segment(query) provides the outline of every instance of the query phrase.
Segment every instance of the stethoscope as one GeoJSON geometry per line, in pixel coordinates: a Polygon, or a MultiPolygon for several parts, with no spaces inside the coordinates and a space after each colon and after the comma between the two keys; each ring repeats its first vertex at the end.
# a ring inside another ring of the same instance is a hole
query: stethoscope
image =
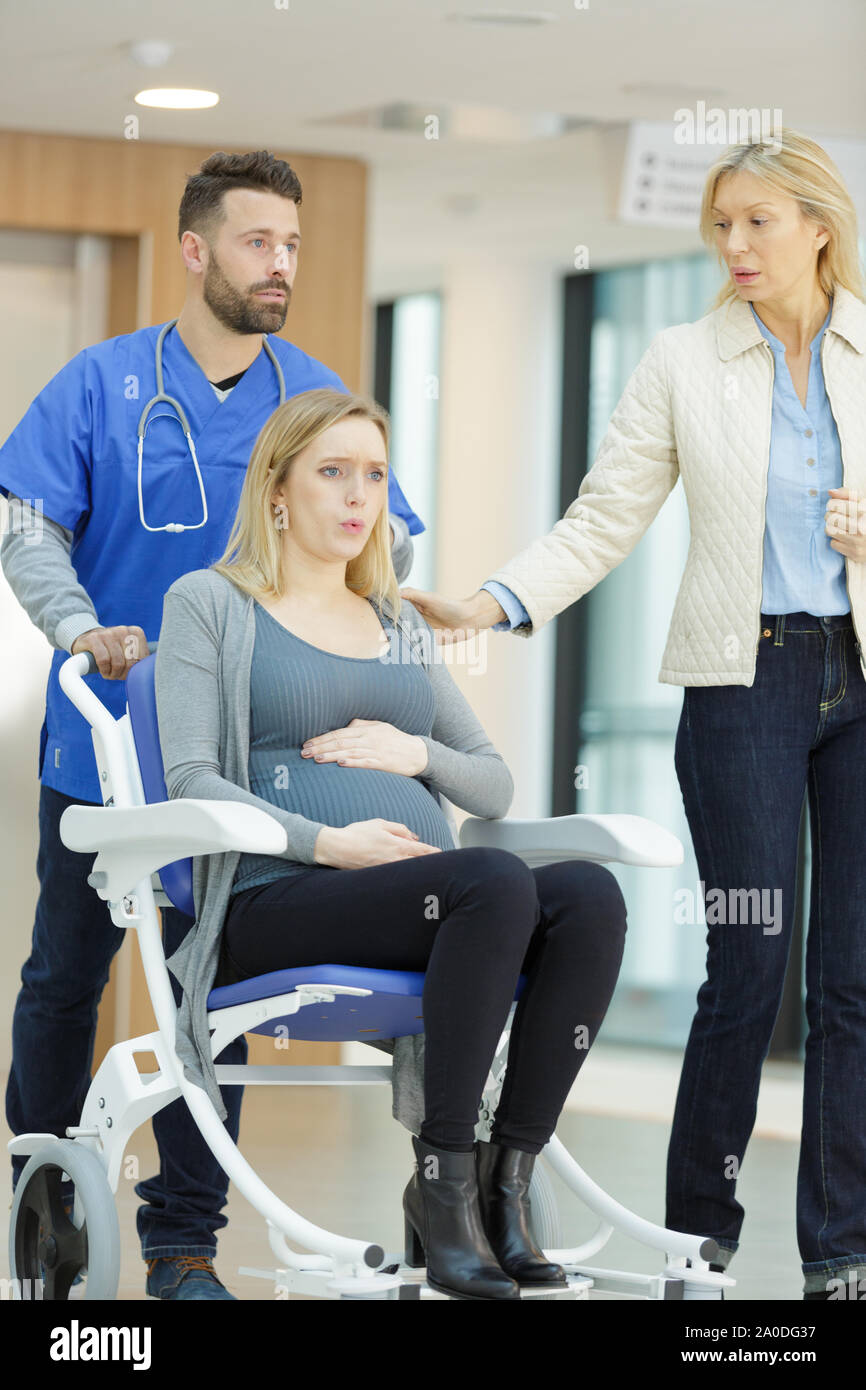
{"type": "MultiPolygon", "coordinates": [[[[167,333],[177,322],[176,318],[164,325],[158,337],[155,353],[155,362],[157,393],[144,407],[138,423],[138,493],[140,521],[144,529],[153,532],[163,531],[174,532],[197,529],[206,524],[208,515],[206,496],[188,420],[183,408],[178,401],[165,393],[162,364],[163,341],[167,333]],[[148,416],[153,406],[162,402],[168,403],[175,411],[184,433],[197,477],[203,508],[203,519],[195,525],[172,522],[160,527],[151,527],[145,521],[143,509],[142,484],[142,472],[144,441],[148,416]]],[[[267,338],[263,335],[264,349],[272,362],[278,378],[281,405],[286,401],[286,385],[282,368],[267,338]]]]}

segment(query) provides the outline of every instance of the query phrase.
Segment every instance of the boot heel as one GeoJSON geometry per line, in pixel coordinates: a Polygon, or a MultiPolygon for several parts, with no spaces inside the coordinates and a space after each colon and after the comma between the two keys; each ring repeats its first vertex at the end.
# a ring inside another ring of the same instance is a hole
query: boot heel
{"type": "Polygon", "coordinates": [[[409,1218],[404,1215],[404,1257],[406,1265],[410,1268],[419,1268],[424,1267],[426,1261],[423,1247],[416,1230],[409,1218]]]}

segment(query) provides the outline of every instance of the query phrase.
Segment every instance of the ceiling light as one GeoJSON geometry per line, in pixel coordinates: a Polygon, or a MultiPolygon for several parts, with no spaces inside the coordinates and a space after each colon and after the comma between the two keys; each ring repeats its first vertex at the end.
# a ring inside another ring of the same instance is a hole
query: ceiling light
{"type": "Polygon", "coordinates": [[[215,106],[220,99],[217,93],[205,90],[164,88],[144,90],[136,94],[134,98],[136,103],[143,106],[173,109],[199,109],[215,106]]]}

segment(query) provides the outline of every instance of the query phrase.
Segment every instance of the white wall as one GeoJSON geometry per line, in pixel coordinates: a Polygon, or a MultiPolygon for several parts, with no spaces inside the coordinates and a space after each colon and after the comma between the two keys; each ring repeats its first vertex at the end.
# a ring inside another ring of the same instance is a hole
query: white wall
{"type": "MultiPolygon", "coordinates": [[[[0,571],[0,851],[3,881],[0,896],[3,966],[0,970],[0,1069],[7,1070],[11,1057],[11,1018],[20,983],[20,969],[29,954],[38,885],[36,873],[39,784],[37,778],[39,735],[44,714],[46,681],[53,651],[44,635],[30,622],[0,571]]],[[[0,321],[5,327],[0,339],[0,439],[4,442],[44,384],[83,346],[104,336],[104,249],[95,238],[0,230],[0,321]]],[[[7,528],[8,503],[0,496],[0,534],[7,528]]]]}

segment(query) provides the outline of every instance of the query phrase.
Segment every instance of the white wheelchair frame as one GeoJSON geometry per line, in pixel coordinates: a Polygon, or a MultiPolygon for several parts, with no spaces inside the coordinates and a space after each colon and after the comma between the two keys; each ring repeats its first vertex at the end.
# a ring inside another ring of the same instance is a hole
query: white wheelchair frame
{"type": "MultiPolygon", "coordinates": [[[[93,1078],[78,1125],[69,1128],[65,1139],[51,1134],[25,1133],[8,1142],[10,1152],[31,1156],[16,1189],[10,1228],[10,1263],[15,1297],[26,1297],[16,1266],[17,1209],[26,1178],[49,1166],[71,1177],[77,1190],[71,1220],[87,1243],[85,1298],[115,1298],[119,1276],[119,1236],[114,1198],[127,1142],[137,1127],[181,1095],[210,1149],[236,1188],[266,1221],[270,1249],[280,1264],[273,1270],[240,1266],[239,1273],[272,1280],[276,1298],[296,1294],[335,1299],[444,1298],[425,1283],[425,1271],[406,1266],[402,1252],[387,1252],[374,1240],[347,1238],[307,1220],[275,1195],[236,1148],[205,1091],[185,1077],[174,1049],[176,1009],[162,944],[156,906],[174,906],[160,885],[159,868],[180,859],[232,850],[278,854],[287,848],[285,829],[268,813],[243,803],[186,799],[147,804],[128,712],[116,720],[82,678],[95,667],[88,653],[66,659],[59,671],[60,687],[90,724],[104,806],[72,806],[61,817],[61,840],[74,851],[97,854],[88,881],[108,904],[114,925],[135,930],[158,1031],[112,1045],[93,1078]],[[134,1054],[154,1054],[158,1070],[140,1074],[134,1054]]],[[[535,1163],[531,1193],[533,1235],[548,1259],[564,1266],[569,1282],[563,1291],[521,1289],[521,1297],[586,1299],[590,1292],[646,1299],[717,1299],[736,1281],[707,1267],[719,1254],[715,1240],[669,1230],[641,1218],[611,1197],[583,1171],[554,1133],[535,1163]],[[556,1201],[543,1162],[599,1218],[594,1232],[579,1246],[561,1249],[556,1201]],[[660,1271],[648,1275],[588,1265],[616,1230],[665,1256],[660,1271]]],[[[449,803],[439,798],[459,847],[486,845],[509,849],[531,866],[571,859],[665,867],[683,862],[683,847],[675,835],[639,816],[579,814],[538,820],[466,818],[458,833],[449,803]]],[[[371,990],[311,982],[281,995],[209,1011],[212,1058],[247,1030],[342,994],[370,994],[371,990]]],[[[391,1066],[220,1066],[215,1068],[219,1085],[391,1085],[391,1066]]],[[[488,1136],[505,1072],[513,1004],[482,1095],[476,1137],[488,1136]]]]}

